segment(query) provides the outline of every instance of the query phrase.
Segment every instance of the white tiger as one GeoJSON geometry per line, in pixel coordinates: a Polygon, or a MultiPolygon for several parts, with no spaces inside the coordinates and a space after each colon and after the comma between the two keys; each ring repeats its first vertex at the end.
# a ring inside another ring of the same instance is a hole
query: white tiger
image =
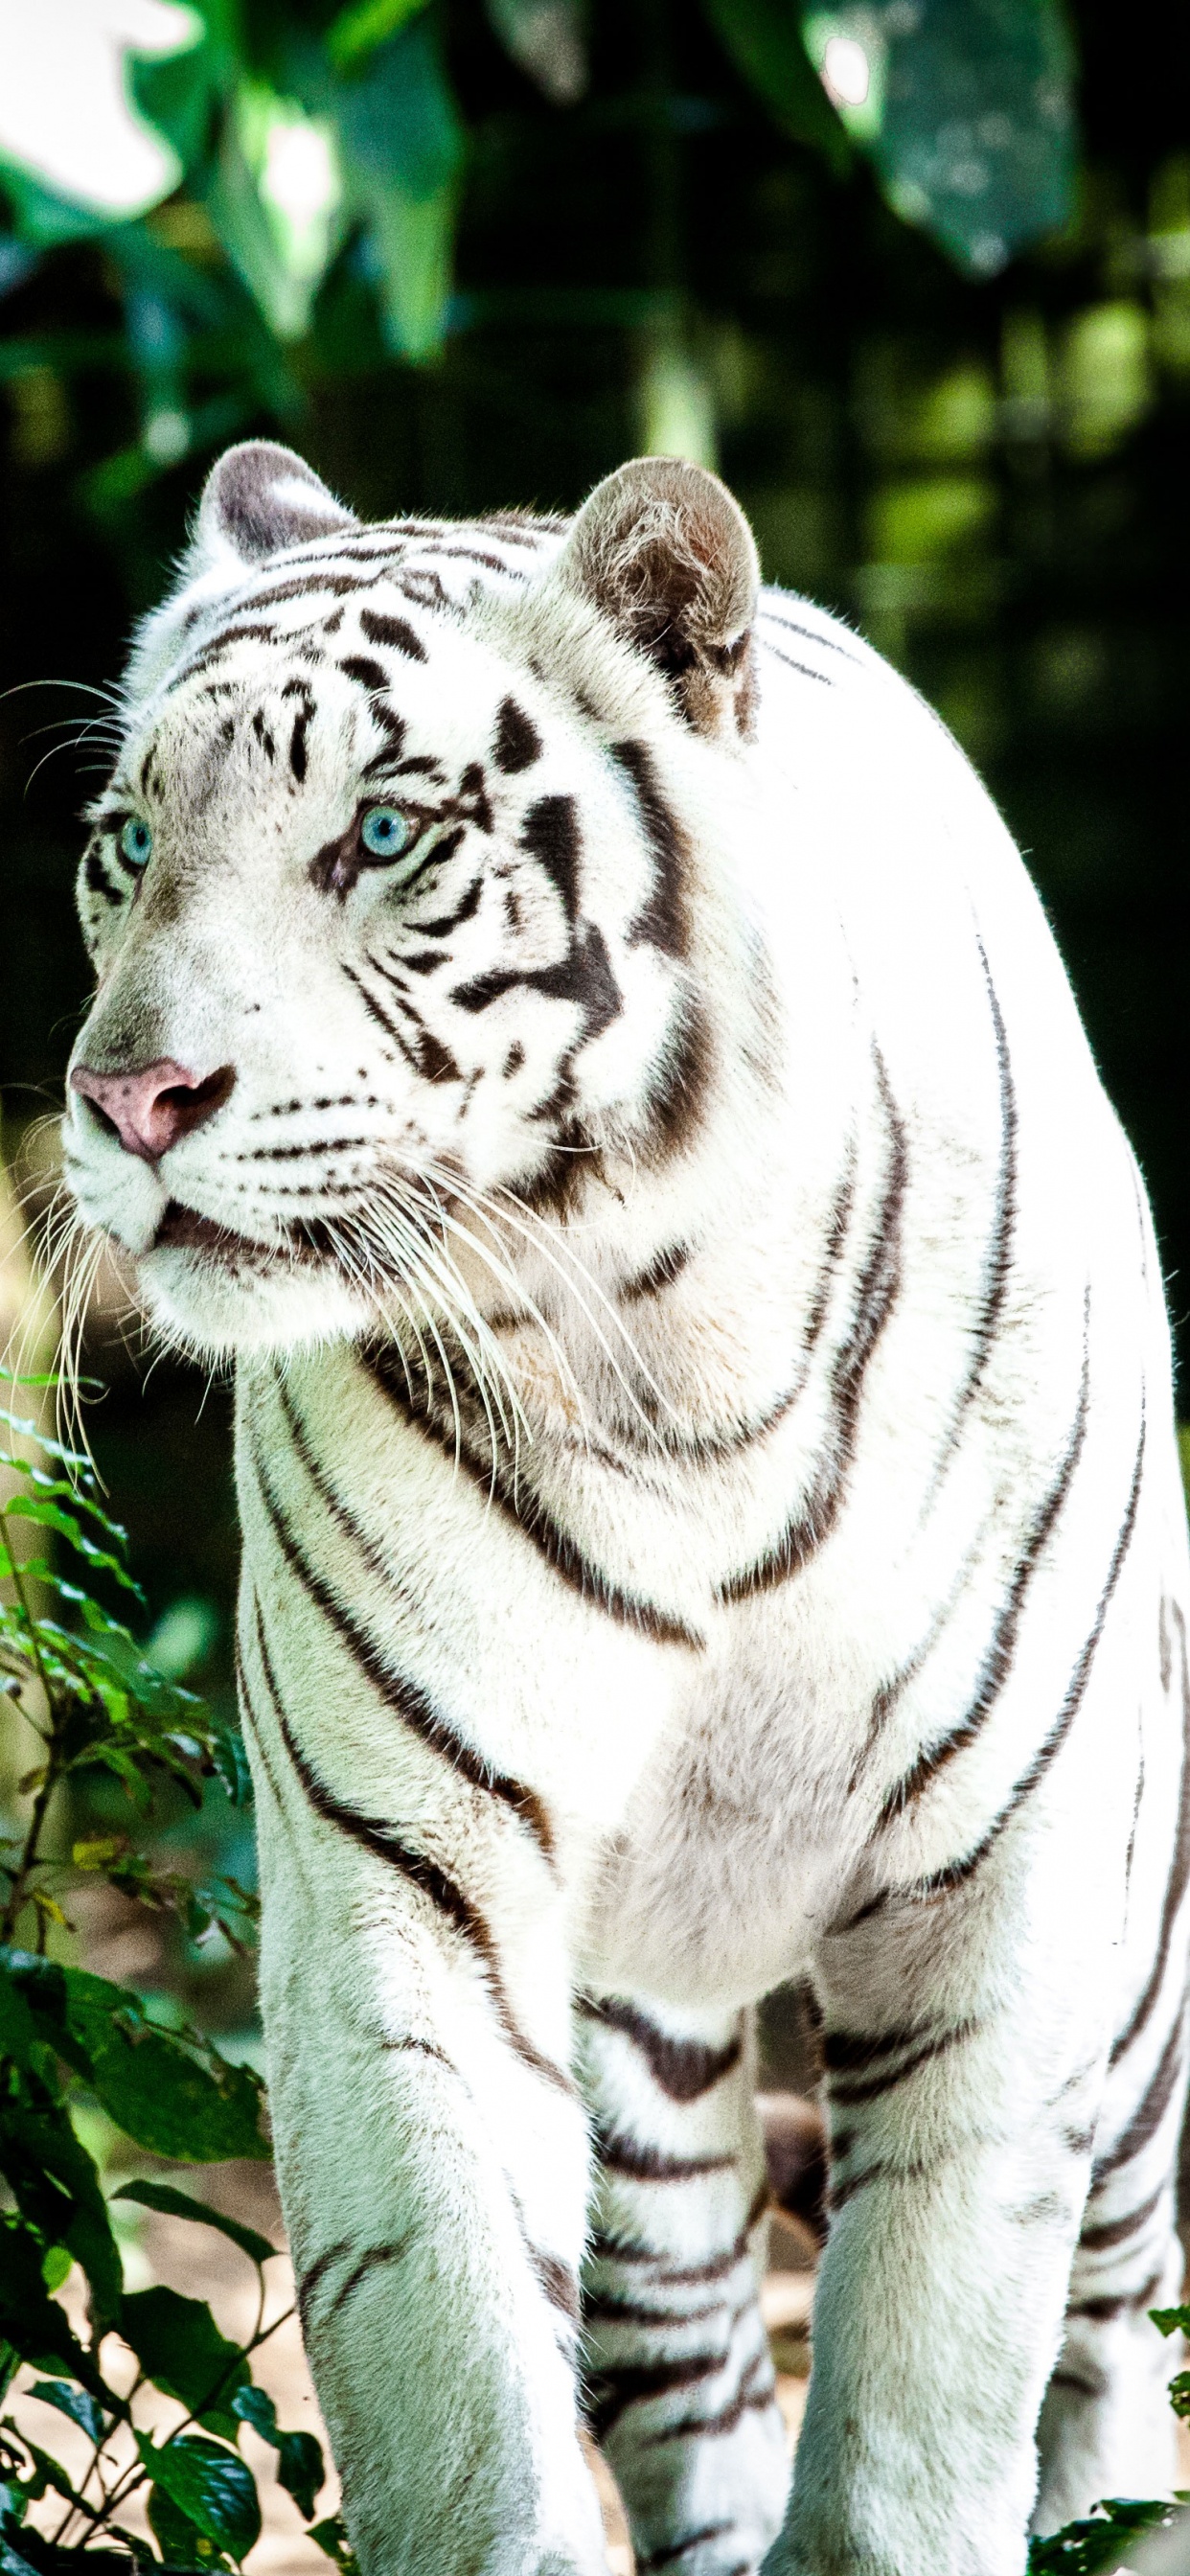
{"type": "Polygon", "coordinates": [[[99,988],[74,1052],[65,1151],[80,1210],[135,1255],[146,1308],[167,1338],[237,1363],[244,1712],[257,1790],[264,1899],[262,1986],[278,2163],[310,2353],[367,2576],[591,2576],[604,2562],[581,2409],[615,2465],[641,2572],[792,2576],[1020,2576],[1029,2529],[1170,2480],[1165,2348],[1145,2316],[1181,2279],[1173,2222],[1190,1856],[1185,1547],[1160,1273],[1141,1185],[1096,1073],[1042,912],[1002,823],[946,729],[856,635],[804,601],[758,588],[754,543],[731,496],[698,468],[645,460],[607,479],[571,524],[522,516],[361,526],[289,451],[248,444],[214,469],[178,590],[142,631],[129,668],[125,749],[93,815],[79,895],[99,988]],[[834,2211],[814,2309],[814,2367],[792,2491],[757,2293],[766,2196],[749,2009],[776,1982],[805,1975],[821,2003],[834,2211]]]}

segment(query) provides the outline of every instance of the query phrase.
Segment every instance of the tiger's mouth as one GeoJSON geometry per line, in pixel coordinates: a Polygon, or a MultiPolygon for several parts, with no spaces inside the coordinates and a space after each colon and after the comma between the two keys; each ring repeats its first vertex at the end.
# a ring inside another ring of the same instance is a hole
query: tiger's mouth
{"type": "Polygon", "coordinates": [[[318,1219],[303,1219],[285,1226],[282,1239],[270,1241],[249,1236],[172,1198],[166,1207],[147,1251],[182,1250],[199,1253],[228,1270],[249,1266],[259,1272],[274,1267],[316,1269],[343,1266],[342,1252],[334,1230],[318,1219]]]}
{"type": "Polygon", "coordinates": [[[247,1261],[258,1267],[273,1261],[276,1248],[256,1239],[245,1236],[217,1220],[205,1216],[175,1199],[169,1199],[148,1251],[175,1249],[201,1252],[230,1268],[247,1261]]]}

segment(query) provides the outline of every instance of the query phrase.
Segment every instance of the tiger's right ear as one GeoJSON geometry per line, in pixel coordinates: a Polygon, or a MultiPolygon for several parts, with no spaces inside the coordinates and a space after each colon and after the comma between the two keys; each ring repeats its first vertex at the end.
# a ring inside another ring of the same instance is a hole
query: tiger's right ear
{"type": "Polygon", "coordinates": [[[295,547],[357,524],[354,514],[337,501],[315,473],[294,451],[273,442],[249,441],[230,448],[213,468],[203,491],[194,538],[195,571],[232,558],[237,567],[249,566],[279,551],[295,547]]]}
{"type": "Polygon", "coordinates": [[[203,617],[243,584],[246,574],[274,554],[358,525],[354,514],[342,506],[296,452],[272,442],[252,441],[230,448],[212,470],[206,482],[189,548],[180,565],[176,589],[138,627],[124,682],[130,706],[152,695],[187,649],[203,617]]]}

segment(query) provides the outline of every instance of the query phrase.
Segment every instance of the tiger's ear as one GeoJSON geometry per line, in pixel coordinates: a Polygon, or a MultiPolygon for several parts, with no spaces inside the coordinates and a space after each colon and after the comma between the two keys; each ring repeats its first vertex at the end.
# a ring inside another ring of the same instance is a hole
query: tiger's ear
{"type": "Polygon", "coordinates": [[[133,704],[150,696],[190,646],[201,619],[242,586],[252,567],[276,552],[359,524],[301,459],[287,447],[256,440],[231,447],[215,466],[205,486],[190,545],[180,565],[174,590],[136,629],[125,678],[126,695],[133,704]]]}
{"type": "Polygon", "coordinates": [[[249,441],[230,448],[212,470],[204,487],[195,533],[195,553],[204,568],[231,557],[240,565],[250,565],[276,552],[333,534],[337,530],[357,523],[353,514],[339,503],[308,465],[294,451],[273,442],[249,441]]]}
{"type": "Polygon", "coordinates": [[[696,731],[726,740],[750,731],[754,694],[752,631],[759,586],[759,563],[753,535],[741,510],[720,479],[701,467],[669,458],[640,458],[624,465],[596,487],[576,518],[557,568],[559,576],[599,608],[629,643],[648,656],[667,677],[681,712],[696,731]]]}

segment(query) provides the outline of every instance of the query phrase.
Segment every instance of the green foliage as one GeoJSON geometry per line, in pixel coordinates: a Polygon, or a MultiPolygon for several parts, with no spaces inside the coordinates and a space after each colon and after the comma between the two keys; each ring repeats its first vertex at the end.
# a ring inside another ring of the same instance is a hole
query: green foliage
{"type": "Polygon", "coordinates": [[[1169,2523],[1174,2509],[1171,2502],[1112,2499],[1097,2505],[1091,2518],[1073,2523],[1048,2540],[1032,2540],[1028,2561],[1028,2576],[1113,2576],[1130,2541],[1169,2523]]]}
{"type": "MultiPolygon", "coordinates": [[[[292,2310],[267,2320],[265,2268],[275,2251],[266,2237],[161,2179],[126,2182],[111,2196],[221,2232],[255,2269],[259,2294],[254,2332],[241,2344],[227,2338],[205,2304],[160,2285],[128,2293],[104,2184],[77,2128],[78,2108],[97,2102],[128,2141],[159,2156],[194,2162],[268,2155],[260,2079],[226,2060],[197,2030],[161,2027],[135,1993],[45,1953],[67,1924],[60,1898],[81,1873],[96,1873],[153,1908],[167,1901],[151,1860],[126,1837],[98,1839],[60,1859],[54,1833],[60,1795],[88,1764],[114,1772],[137,1815],[151,1815],[156,1787],[167,1778],[197,1796],[202,1777],[216,1774],[243,1796],[242,1755],[193,1698],[150,1669],[131,1634],[81,1586],[64,1582],[49,1558],[23,1559],[12,1542],[17,1523],[30,1520],[101,1578],[133,1593],[121,1531],[102,1506],[86,1462],[8,1408],[2,1418],[23,1444],[6,1455],[18,1491],[0,1510],[0,1567],[13,1599],[0,1609],[0,1669],[44,1755],[19,1786],[27,1808],[23,1829],[4,1846],[5,1901],[0,1916],[0,2169],[10,2205],[0,2210],[0,2398],[22,2366],[42,2374],[28,2391],[85,2434],[92,2453],[79,2481],[9,2413],[0,2417],[0,2576],[64,2576],[82,2558],[89,2576],[159,2563],[119,2520],[131,2496],[143,2494],[158,2552],[174,2568],[236,2569],[260,2533],[260,2510],[253,2471],[238,2447],[246,2423],[277,2452],[279,2479],[310,2523],[326,2470],[313,2436],[279,2429],[272,2399],[252,2382],[252,2358],[292,2310]],[[174,2403],[178,2421],[153,2439],[136,2420],[136,2397],[147,2386],[174,2403]],[[85,2328],[78,2332],[58,2297],[77,2266],[85,2285],[85,2328]],[[113,2378],[111,2336],[135,2357],[138,2373],[127,2397],[113,2378]],[[27,2516],[50,2494],[62,2502],[52,2541],[27,2516]],[[23,1949],[13,1936],[26,1924],[36,1946],[23,1949]],[[55,1615],[37,1606],[48,1589],[55,1615]]],[[[354,2562],[340,2522],[319,2525],[319,2544],[349,2570],[354,2562]]],[[[241,1930],[250,1904],[236,1891],[241,1930]]]]}
{"type": "MultiPolygon", "coordinates": [[[[17,276],[24,260],[72,242],[102,243],[123,299],[124,345],[89,334],[0,343],[0,376],[47,364],[61,374],[107,365],[127,371],[139,395],[139,436],[89,473],[85,497],[101,516],[134,499],[155,476],[252,424],[262,413],[291,427],[319,374],[435,358],[463,310],[451,293],[455,235],[465,177],[491,150],[495,129],[464,121],[473,60],[493,36],[559,115],[585,118],[585,17],[576,0],[485,0],[451,12],[438,0],[197,0],[203,35],[171,57],[127,62],[131,95],[184,174],[171,202],[134,221],[114,219],[56,192],[11,157],[2,173],[16,229],[0,246],[17,276]]],[[[704,16],[737,75],[794,144],[820,154],[839,173],[867,154],[896,213],[928,231],[968,273],[986,274],[1067,218],[1074,177],[1073,64],[1058,0],[923,0],[911,13],[797,5],[797,0],[704,0],[704,16]]],[[[664,124],[671,110],[660,95],[623,104],[664,124]]],[[[621,79],[631,94],[640,69],[626,60],[621,79]]],[[[664,52],[664,11],[648,13],[664,52]]],[[[590,31],[623,50],[623,32],[590,31]]],[[[596,106],[586,140],[602,131],[596,106]]]]}

